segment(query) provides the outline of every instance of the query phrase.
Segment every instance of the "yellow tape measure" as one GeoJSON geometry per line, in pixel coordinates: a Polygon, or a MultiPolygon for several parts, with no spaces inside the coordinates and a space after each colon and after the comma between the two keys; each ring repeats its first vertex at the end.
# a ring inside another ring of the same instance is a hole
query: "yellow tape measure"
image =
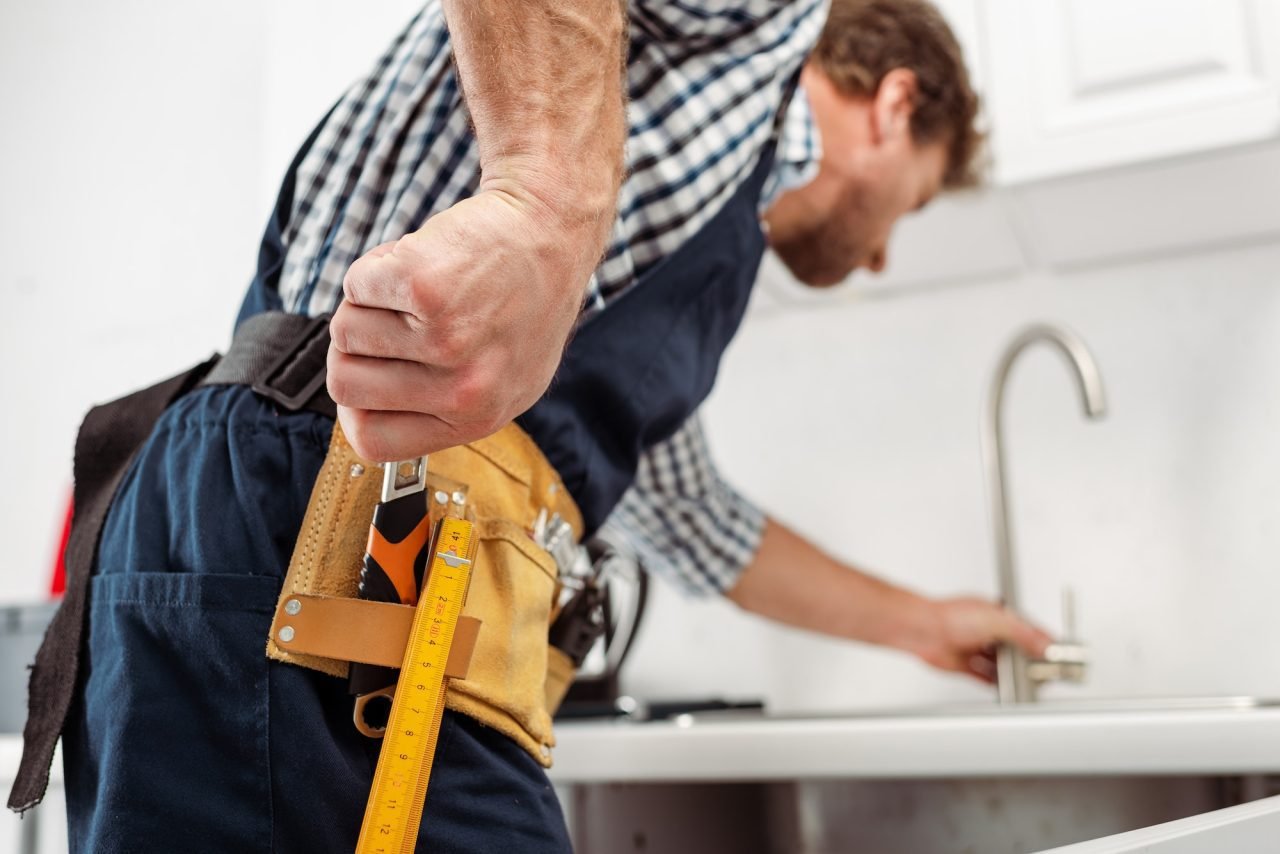
{"type": "Polygon", "coordinates": [[[446,686],[445,668],[470,579],[473,530],[470,521],[446,516],[440,523],[425,589],[419,598],[356,850],[357,854],[409,854],[414,850],[444,708],[446,686]]]}

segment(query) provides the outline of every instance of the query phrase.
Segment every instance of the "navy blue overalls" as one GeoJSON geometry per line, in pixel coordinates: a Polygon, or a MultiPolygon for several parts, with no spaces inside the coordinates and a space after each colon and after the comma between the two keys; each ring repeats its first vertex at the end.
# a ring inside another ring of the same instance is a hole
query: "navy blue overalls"
{"type": "MultiPolygon", "coordinates": [[[[196,389],[170,406],[133,463],[108,514],[91,585],[83,681],[63,736],[71,850],[99,854],[115,852],[350,852],[355,846],[380,744],[354,731],[346,681],[266,658],[264,648],[274,608],[315,477],[327,452],[333,421],[313,412],[285,413],[242,385],[196,389]]],[[[594,531],[632,480],[642,449],[672,434],[704,399],[714,380],[721,353],[740,323],[764,246],[756,206],[773,157],[769,147],[751,176],[709,223],[681,249],[644,273],[638,285],[578,329],[550,393],[520,420],[562,475],[594,531]]],[[[558,802],[542,768],[515,743],[462,715],[445,714],[419,844],[433,852],[567,852],[571,848],[558,802]]],[[[289,177],[263,241],[259,267],[240,316],[280,307],[275,289],[282,253],[280,237],[292,201],[289,177]]]]}

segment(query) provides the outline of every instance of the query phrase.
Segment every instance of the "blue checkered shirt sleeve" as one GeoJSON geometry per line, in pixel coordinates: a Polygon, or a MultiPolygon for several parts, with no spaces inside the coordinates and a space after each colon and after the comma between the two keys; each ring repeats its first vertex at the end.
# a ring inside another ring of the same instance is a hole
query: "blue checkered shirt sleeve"
{"type": "Polygon", "coordinates": [[[622,539],[634,549],[646,569],[672,583],[684,593],[695,596],[723,593],[732,588],[759,548],[766,515],[722,478],[713,463],[699,416],[692,416],[673,437],[650,448],[641,461],[635,482],[606,522],[606,537],[622,539]]]}

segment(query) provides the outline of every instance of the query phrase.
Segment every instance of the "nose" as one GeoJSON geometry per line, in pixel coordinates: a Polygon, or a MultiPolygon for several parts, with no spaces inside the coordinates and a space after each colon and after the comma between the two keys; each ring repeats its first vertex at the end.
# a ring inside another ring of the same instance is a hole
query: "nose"
{"type": "Polygon", "coordinates": [[[882,247],[873,253],[867,265],[868,269],[876,273],[880,273],[885,269],[887,262],[887,251],[882,247]]]}

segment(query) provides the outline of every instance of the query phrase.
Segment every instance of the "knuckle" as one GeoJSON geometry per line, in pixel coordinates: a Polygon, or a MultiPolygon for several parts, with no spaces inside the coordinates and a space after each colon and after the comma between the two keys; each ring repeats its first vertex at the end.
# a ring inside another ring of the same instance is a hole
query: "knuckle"
{"type": "Polygon", "coordinates": [[[431,337],[428,347],[432,363],[442,367],[454,367],[464,362],[468,350],[461,340],[462,336],[455,330],[443,329],[438,331],[431,337]]]}
{"type": "Polygon", "coordinates": [[[431,276],[424,275],[424,271],[414,268],[409,274],[404,282],[406,300],[410,313],[418,318],[429,318],[440,315],[442,311],[442,295],[439,288],[433,285],[434,280],[431,276]]]}
{"type": "Polygon", "coordinates": [[[397,343],[412,361],[425,365],[433,365],[432,352],[431,348],[433,336],[429,325],[418,317],[410,313],[402,313],[399,317],[402,325],[398,330],[397,343]]]}
{"type": "Polygon", "coordinates": [[[477,369],[458,373],[448,400],[450,415],[454,420],[472,423],[488,419],[494,389],[491,383],[477,369]]]}
{"type": "Polygon", "coordinates": [[[513,415],[505,401],[503,384],[493,376],[487,377],[477,371],[458,386],[454,403],[457,409],[454,415],[456,422],[466,430],[468,441],[485,437],[496,432],[506,425],[513,415]]]}
{"type": "Polygon", "coordinates": [[[360,305],[364,290],[366,262],[364,258],[359,258],[351,264],[344,276],[342,283],[343,294],[345,299],[353,304],[360,305]]]}
{"type": "Polygon", "coordinates": [[[349,444],[361,458],[372,461],[384,461],[392,458],[389,447],[374,423],[375,414],[368,410],[347,410],[344,422],[344,433],[349,444]]]}
{"type": "Polygon", "coordinates": [[[348,320],[348,313],[344,311],[341,305],[330,321],[329,329],[330,339],[332,344],[331,351],[335,349],[340,352],[346,353],[351,351],[351,335],[350,324],[348,320]]]}
{"type": "Polygon", "coordinates": [[[367,453],[368,421],[366,412],[360,410],[343,407],[340,411],[340,420],[345,438],[357,454],[366,459],[370,459],[367,453]]]}
{"type": "Polygon", "coordinates": [[[353,386],[345,356],[334,347],[331,347],[327,356],[326,375],[326,385],[330,395],[337,404],[342,405],[349,404],[352,400],[353,386]]]}

